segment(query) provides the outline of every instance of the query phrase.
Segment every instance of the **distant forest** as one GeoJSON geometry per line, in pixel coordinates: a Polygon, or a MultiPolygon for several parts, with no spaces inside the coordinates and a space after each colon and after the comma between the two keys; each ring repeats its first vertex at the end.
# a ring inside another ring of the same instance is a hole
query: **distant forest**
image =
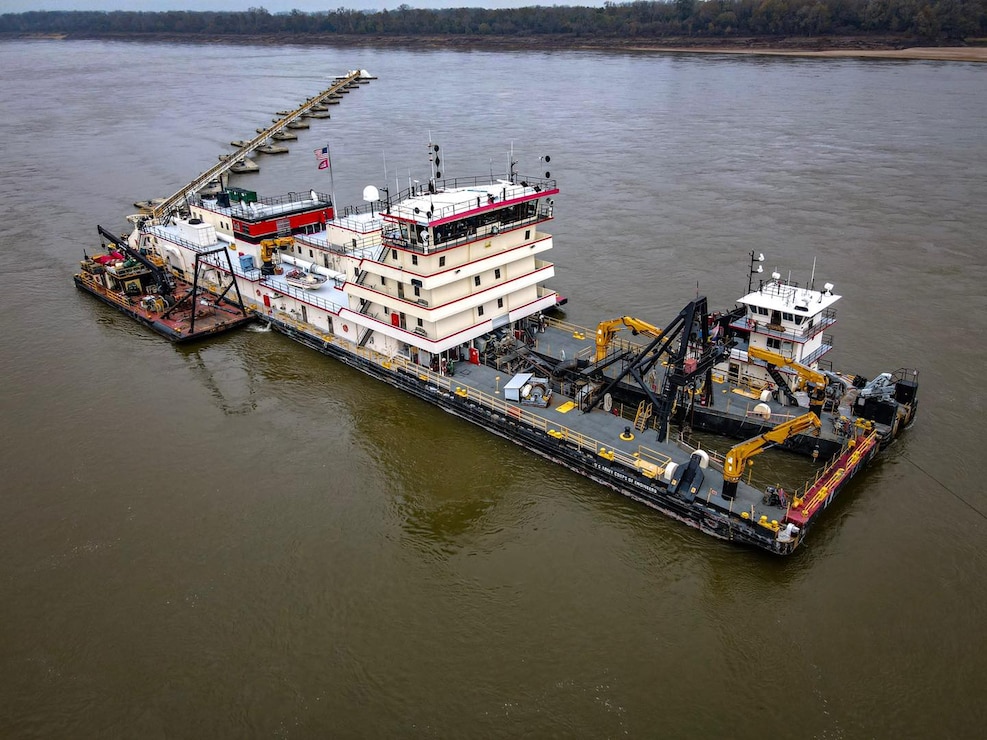
{"type": "Polygon", "coordinates": [[[894,36],[934,43],[981,41],[987,34],[987,0],[670,0],[655,3],[641,0],[629,3],[607,3],[602,7],[555,6],[489,10],[480,8],[416,9],[404,4],[395,10],[367,11],[344,9],[312,13],[297,11],[273,14],[261,7],[232,12],[188,11],[149,12],[41,11],[0,15],[0,34],[65,34],[75,36],[121,36],[180,35],[193,39],[197,37],[265,36],[297,41],[334,36],[386,38],[507,37],[537,41],[538,37],[570,38],[585,41],[615,39],[663,40],[676,38],[717,39],[752,37],[894,36]]]}

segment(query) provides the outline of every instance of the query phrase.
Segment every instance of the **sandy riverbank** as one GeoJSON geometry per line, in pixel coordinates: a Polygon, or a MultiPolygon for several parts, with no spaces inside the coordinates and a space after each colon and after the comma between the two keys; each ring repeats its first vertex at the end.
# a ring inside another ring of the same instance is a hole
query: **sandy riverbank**
{"type": "Polygon", "coordinates": [[[899,49],[848,49],[804,50],[761,48],[697,47],[687,47],[640,46],[631,48],[638,51],[677,53],[700,53],[786,56],[840,58],[858,58],[979,62],[987,62],[987,48],[971,47],[915,47],[899,49]]]}

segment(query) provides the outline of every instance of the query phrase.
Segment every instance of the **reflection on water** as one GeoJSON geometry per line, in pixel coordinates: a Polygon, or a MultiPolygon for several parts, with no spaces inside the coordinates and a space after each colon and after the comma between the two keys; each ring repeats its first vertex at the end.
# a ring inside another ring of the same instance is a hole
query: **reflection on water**
{"type": "Polygon", "coordinates": [[[189,367],[192,378],[203,385],[209,392],[218,407],[225,415],[246,414],[256,410],[257,404],[255,381],[249,369],[244,367],[227,351],[217,352],[206,346],[198,345],[188,348],[182,347],[177,350],[189,367]],[[222,364],[215,364],[216,360],[221,360],[222,364]]]}

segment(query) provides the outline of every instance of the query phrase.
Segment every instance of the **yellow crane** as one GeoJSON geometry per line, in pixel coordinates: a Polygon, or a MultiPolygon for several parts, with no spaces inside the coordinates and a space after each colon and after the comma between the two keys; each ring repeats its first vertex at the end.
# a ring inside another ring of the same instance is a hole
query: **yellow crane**
{"type": "MultiPolygon", "coordinates": [[[[828,379],[824,374],[778,353],[768,350],[754,347],[750,347],[747,354],[750,358],[762,360],[768,364],[769,373],[779,382],[784,379],[776,377],[772,367],[790,368],[796,373],[801,382],[800,389],[804,388],[809,393],[809,408],[818,415],[822,412],[825,401],[828,379]]],[[[787,396],[791,396],[791,392],[787,389],[781,389],[787,396]]]]}
{"type": "Polygon", "coordinates": [[[762,360],[773,366],[791,368],[805,382],[824,388],[827,384],[827,379],[824,374],[775,352],[751,346],[748,350],[749,357],[762,360]]]}
{"type": "Polygon", "coordinates": [[[782,423],[764,433],[740,443],[732,448],[727,454],[723,465],[724,479],[723,497],[729,499],[735,498],[737,486],[750,459],[764,450],[768,445],[784,443],[793,436],[814,428],[818,431],[822,426],[819,417],[814,413],[810,412],[782,423]]]}
{"type": "Polygon", "coordinates": [[[292,247],[294,243],[294,238],[289,236],[272,239],[265,239],[260,242],[259,254],[261,263],[261,273],[265,275],[272,275],[278,272],[275,262],[277,256],[278,250],[292,247]]]}
{"type": "Polygon", "coordinates": [[[606,358],[610,346],[617,332],[625,326],[630,329],[634,335],[642,334],[655,338],[662,337],[662,331],[656,327],[633,317],[625,316],[620,318],[599,323],[596,332],[596,361],[598,362],[606,358]]]}

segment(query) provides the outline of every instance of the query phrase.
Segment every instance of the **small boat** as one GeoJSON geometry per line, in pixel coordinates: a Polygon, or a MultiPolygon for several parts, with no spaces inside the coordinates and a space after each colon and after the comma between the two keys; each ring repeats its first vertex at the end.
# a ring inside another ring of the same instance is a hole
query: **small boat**
{"type": "Polygon", "coordinates": [[[312,290],[317,289],[327,282],[328,278],[327,276],[296,268],[284,273],[284,279],[290,285],[307,290],[312,290]]]}
{"type": "Polygon", "coordinates": [[[303,129],[307,129],[311,126],[307,121],[303,120],[296,120],[287,124],[287,129],[294,129],[298,130],[303,129]]]}
{"type": "Polygon", "coordinates": [[[231,140],[231,145],[237,148],[241,148],[245,146],[249,143],[247,140],[231,140]]]}
{"type": "Polygon", "coordinates": [[[314,111],[303,114],[303,118],[316,119],[327,119],[331,117],[327,111],[314,111]]]}

